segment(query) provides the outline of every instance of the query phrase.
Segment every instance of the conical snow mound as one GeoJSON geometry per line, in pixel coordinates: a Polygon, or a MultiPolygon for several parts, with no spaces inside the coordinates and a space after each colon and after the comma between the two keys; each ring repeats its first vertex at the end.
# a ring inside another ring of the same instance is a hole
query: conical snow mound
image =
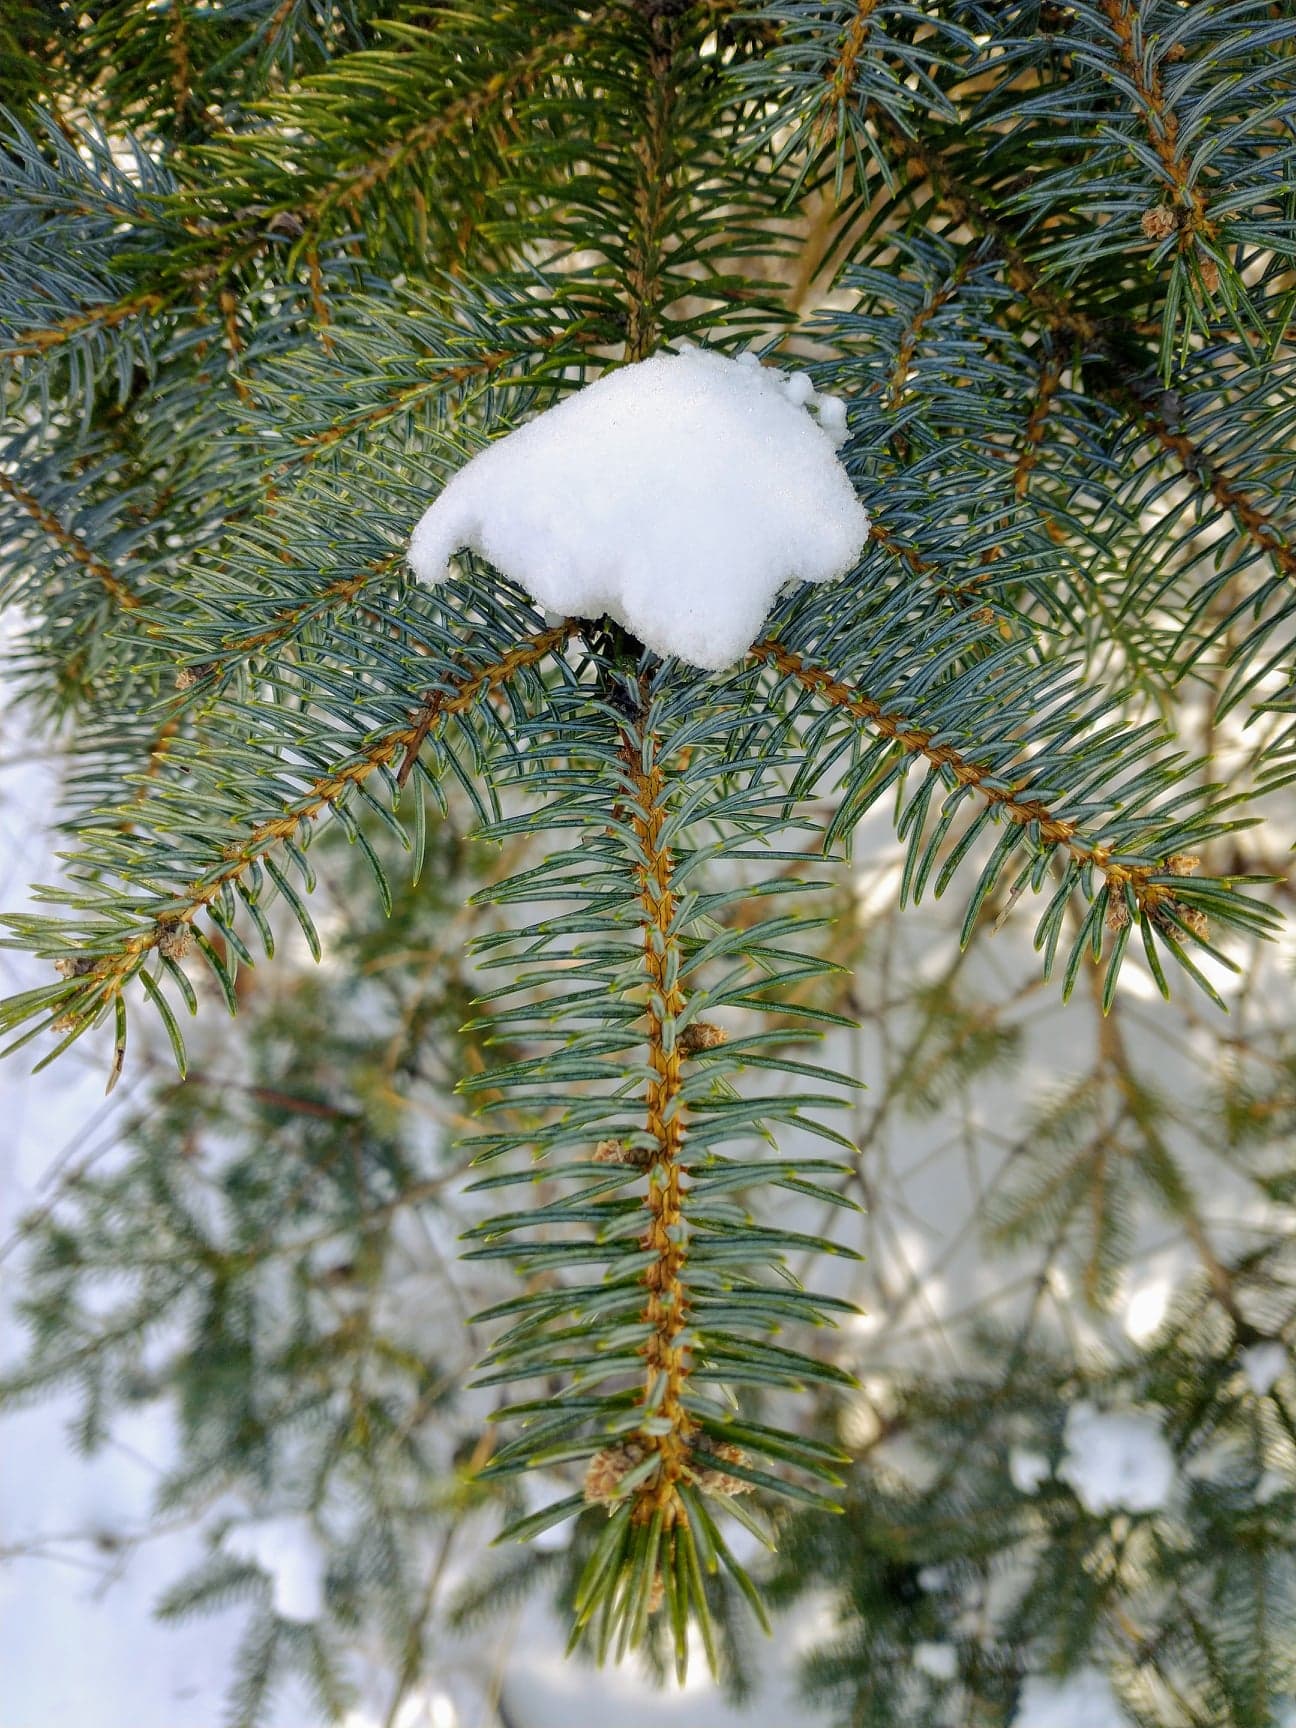
{"type": "Polygon", "coordinates": [[[736,361],[695,349],[632,364],[605,376],[483,450],[455,476],[416,526],[408,562],[420,580],[445,580],[451,555],[469,547],[528,590],[540,607],[584,619],[610,615],[653,650],[714,671],[733,663],[755,640],[778,592],[788,581],[825,582],[841,578],[857,563],[869,519],[834,451],[844,435],[845,411],[839,399],[816,396],[806,375],[764,369],[750,355],[736,361]]]}

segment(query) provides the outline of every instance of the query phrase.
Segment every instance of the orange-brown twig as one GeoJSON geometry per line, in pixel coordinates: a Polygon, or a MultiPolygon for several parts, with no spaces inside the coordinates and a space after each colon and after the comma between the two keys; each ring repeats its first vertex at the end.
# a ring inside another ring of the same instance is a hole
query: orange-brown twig
{"type": "Polygon", "coordinates": [[[428,693],[405,725],[383,732],[348,765],[313,781],[300,799],[278,816],[261,821],[223,851],[222,864],[175,895],[176,907],[148,928],[129,938],[116,953],[98,958],[91,971],[79,980],[79,994],[73,999],[79,1017],[93,1015],[116,998],[143,958],[154,949],[183,951],[188,927],[225,889],[247,875],[258,858],[275,845],[291,838],[304,822],[310,821],[379,769],[389,767],[402,752],[416,751],[433,727],[446,716],[465,712],[479,697],[496,688],[517,671],[541,662],[570,635],[573,625],[566,623],[524,640],[497,661],[481,668],[466,667],[447,687],[428,693]]]}
{"type": "Polygon", "coordinates": [[[1063,369],[1063,356],[1056,352],[1045,360],[1041,368],[1039,387],[1026,425],[1023,446],[1014,465],[1014,492],[1019,499],[1025,497],[1030,483],[1030,475],[1037,463],[1052,402],[1060,386],[1063,369]]]}
{"type": "Polygon", "coordinates": [[[829,140],[836,135],[839,106],[850,98],[856,80],[858,64],[872,26],[872,17],[879,0],[857,0],[856,14],[842,35],[825,77],[825,86],[818,113],[817,126],[821,136],[829,140]]]}
{"type": "Polygon", "coordinates": [[[869,724],[878,733],[951,775],[959,786],[967,786],[1005,818],[1023,828],[1035,827],[1042,847],[1062,850],[1077,862],[1094,866],[1107,882],[1113,902],[1123,902],[1127,885],[1140,911],[1165,910],[1176,900],[1171,886],[1151,880],[1154,876],[1187,872],[1188,860],[1171,859],[1158,866],[1129,866],[1119,863],[1101,842],[1087,840],[1072,820],[1056,817],[1042,800],[1020,796],[1016,790],[993,783],[995,776],[987,766],[970,760],[950,744],[936,743],[934,730],[910,724],[900,716],[886,711],[878,702],[853,690],[830,671],[807,663],[802,657],[771,638],[755,643],[751,653],[820,695],[823,700],[869,724]]]}
{"type": "Polygon", "coordinates": [[[9,476],[0,471],[0,490],[8,496],[38,524],[42,530],[79,564],[97,579],[111,599],[126,611],[141,605],[140,599],[82,539],[69,529],[32,494],[23,488],[9,476]]]}
{"type": "Polygon", "coordinates": [[[1179,121],[1166,99],[1159,69],[1154,61],[1146,71],[1144,61],[1135,44],[1135,11],[1126,0],[1102,0],[1102,8],[1117,38],[1121,62],[1144,109],[1149,140],[1160,161],[1185,213],[1180,233],[1180,248],[1187,249],[1195,232],[1212,239],[1217,229],[1208,216],[1206,200],[1199,187],[1189,183],[1189,167],[1178,148],[1179,121]]]}
{"type": "Polygon", "coordinates": [[[646,1372],[645,1399],[664,1377],[664,1387],[653,1411],[671,1424],[668,1432],[642,1436],[640,1444],[658,1454],[659,1468],[637,1493],[634,1517],[645,1522],[661,1510],[667,1529],[684,1515],[677,1486],[688,1477],[691,1437],[697,1427],[680,1401],[690,1366],[687,1350],[677,1342],[687,1323],[687,1290],[681,1274],[688,1254],[683,1224],[681,1179],[684,1123],[679,1097],[683,1086],[681,1044],[665,1039],[663,1017],[673,1020],[683,1013],[686,999],[678,981],[679,937],[672,929],[676,906],[671,852],[660,839],[667,812],[663,795],[665,776],[654,749],[647,766],[638,740],[627,737],[623,757],[635,794],[627,806],[632,828],[646,862],[637,866],[643,936],[644,971],[650,988],[645,1030],[651,1078],[644,1098],[646,1129],[652,1140],[646,1204],[651,1220],[641,1242],[657,1256],[644,1274],[648,1297],[643,1317],[653,1330],[642,1350],[646,1372]]]}

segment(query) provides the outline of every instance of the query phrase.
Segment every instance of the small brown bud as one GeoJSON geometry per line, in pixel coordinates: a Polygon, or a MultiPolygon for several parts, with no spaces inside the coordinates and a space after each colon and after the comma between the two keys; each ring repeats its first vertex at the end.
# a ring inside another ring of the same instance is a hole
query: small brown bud
{"type": "Polygon", "coordinates": [[[723,1028],[713,1023],[698,1020],[691,1022],[678,1034],[677,1046],[685,1056],[693,1056],[700,1052],[718,1047],[727,1041],[727,1035],[723,1028]]]}
{"type": "Polygon", "coordinates": [[[651,1151],[645,1148],[628,1148],[620,1140],[609,1138],[599,1142],[593,1151],[592,1160],[596,1163],[627,1165],[645,1169],[651,1161],[652,1155],[651,1151]]]}
{"type": "Polygon", "coordinates": [[[1219,288],[1219,270],[1215,260],[1209,257],[1203,257],[1199,266],[1201,279],[1204,287],[1208,293],[1213,293],[1219,288]]]}
{"type": "Polygon", "coordinates": [[[1168,857],[1166,861],[1166,868],[1167,872],[1177,876],[1189,876],[1194,874],[1200,863],[1200,858],[1196,855],[1185,853],[1177,853],[1168,857]]]}
{"type": "Polygon", "coordinates": [[[1194,935],[1203,941],[1209,939],[1209,918],[1201,909],[1176,903],[1175,910],[1182,924],[1194,935]]]}
{"type": "Polygon", "coordinates": [[[159,921],[157,928],[157,946],[160,953],[166,958],[177,961],[186,955],[192,943],[192,931],[187,923],[176,921],[159,921]]]}
{"type": "Polygon", "coordinates": [[[1173,44],[1168,48],[1164,57],[1169,63],[1180,63],[1187,58],[1187,47],[1182,41],[1173,44]]]}
{"type": "Polygon", "coordinates": [[[1142,232],[1149,241],[1158,242],[1168,237],[1176,231],[1179,225],[1178,217],[1174,209],[1166,205],[1152,206],[1145,211],[1141,219],[1142,232]]]}
{"type": "Polygon", "coordinates": [[[712,1494],[730,1496],[751,1491],[752,1484],[721,1469],[716,1468],[705,1461],[712,1459],[725,1463],[747,1466],[750,1462],[746,1454],[733,1443],[721,1441],[694,1447],[693,1473],[699,1487],[712,1494]]]}
{"type": "Polygon", "coordinates": [[[73,1031],[79,1023],[77,1016],[70,1012],[64,1012],[55,1017],[51,1023],[51,1030],[58,1033],[73,1031]]]}
{"type": "Polygon", "coordinates": [[[1123,894],[1112,896],[1109,900],[1105,919],[1106,929],[1117,932],[1128,927],[1131,921],[1129,908],[1123,894]]]}
{"type": "Polygon", "coordinates": [[[584,1479],[583,1492],[586,1503],[605,1503],[615,1499],[620,1482],[630,1470],[643,1461],[644,1449],[634,1441],[602,1449],[589,1460],[584,1479]]]}
{"type": "Polygon", "coordinates": [[[174,683],[178,691],[189,691],[209,676],[214,669],[211,664],[197,664],[181,667],[176,673],[174,683]]]}
{"type": "Polygon", "coordinates": [[[86,976],[93,971],[96,961],[92,956],[85,955],[63,957],[55,961],[55,969],[63,978],[73,978],[86,976]]]}

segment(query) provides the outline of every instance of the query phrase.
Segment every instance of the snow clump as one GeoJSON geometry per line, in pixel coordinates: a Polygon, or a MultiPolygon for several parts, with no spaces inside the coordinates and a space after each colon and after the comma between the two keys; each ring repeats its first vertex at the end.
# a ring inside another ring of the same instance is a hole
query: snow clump
{"type": "Polygon", "coordinates": [[[1121,1711],[1107,1678],[1095,1669],[1085,1668],[1062,1680],[1052,1680],[1039,1677],[1028,1677],[1021,1694],[1012,1728],[1127,1728],[1127,1720],[1121,1711]]]}
{"type": "Polygon", "coordinates": [[[615,619],[654,652],[715,671],[732,664],[753,643],[781,588],[792,582],[823,583],[843,578],[857,563],[870,522],[835,452],[846,436],[846,408],[840,399],[815,392],[808,375],[764,368],[750,352],[735,360],[693,347],[615,369],[488,446],[453,477],[416,526],[408,554],[415,576],[432,584],[447,578],[451,556],[468,547],[524,587],[541,608],[567,616],[615,619]]]}
{"type": "Polygon", "coordinates": [[[1069,1410],[1065,1431],[1066,1455],[1057,1472],[1090,1511],[1099,1515],[1119,1508],[1137,1512],[1158,1510],[1166,1504],[1175,1481],[1175,1460],[1153,1415],[1136,1411],[1102,1413],[1083,1401],[1069,1410]]]}
{"type": "Polygon", "coordinates": [[[274,1613],[282,1619],[308,1623],[319,1619],[324,1611],[325,1552],[306,1518],[298,1516],[284,1516],[238,1525],[225,1532],[224,1545],[231,1556],[249,1562],[272,1579],[274,1613]]]}

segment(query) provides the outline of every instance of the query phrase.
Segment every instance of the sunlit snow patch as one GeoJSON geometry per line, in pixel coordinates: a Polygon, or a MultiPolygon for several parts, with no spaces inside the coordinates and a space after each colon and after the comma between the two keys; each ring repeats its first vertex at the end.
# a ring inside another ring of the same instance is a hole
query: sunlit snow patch
{"type": "Polygon", "coordinates": [[[256,1566],[271,1578],[274,1613],[281,1618],[302,1622],[313,1622],[323,1614],[325,1554],[305,1517],[281,1516],[235,1526],[225,1533],[225,1551],[256,1566]]]}
{"type": "Polygon", "coordinates": [[[1061,1680],[1039,1677],[1028,1678],[1022,1691],[1012,1728],[1126,1728],[1126,1719],[1105,1676],[1095,1669],[1085,1668],[1061,1680]]]}
{"type": "Polygon", "coordinates": [[[1102,1515],[1118,1508],[1135,1512],[1157,1511],[1167,1503],[1175,1481],[1175,1461],[1154,1414],[1134,1410],[1101,1412],[1084,1401],[1070,1408],[1065,1429],[1066,1456],[1057,1471],[1091,1512],[1102,1515]]]}
{"type": "Polygon", "coordinates": [[[952,1681],[958,1677],[958,1655],[955,1646],[949,1643],[920,1641],[913,1647],[913,1662],[916,1669],[939,1681],[952,1681]]]}
{"type": "Polygon", "coordinates": [[[841,578],[856,565],[870,521],[835,453],[845,436],[845,404],[815,392],[807,375],[763,368],[752,354],[734,360],[692,348],[675,355],[662,355],[613,371],[487,447],[454,476],[417,525],[408,556],[416,576],[433,584],[448,576],[451,556],[469,547],[522,586],[546,610],[583,619],[610,615],[651,649],[714,671],[731,664],[753,643],[780,589],[789,582],[823,583],[841,578]]]}
{"type": "Polygon", "coordinates": [[[1044,1454],[1027,1448],[1013,1447],[1009,1455],[1009,1474],[1014,1487],[1022,1494],[1033,1494],[1050,1474],[1049,1460],[1044,1454]]]}

